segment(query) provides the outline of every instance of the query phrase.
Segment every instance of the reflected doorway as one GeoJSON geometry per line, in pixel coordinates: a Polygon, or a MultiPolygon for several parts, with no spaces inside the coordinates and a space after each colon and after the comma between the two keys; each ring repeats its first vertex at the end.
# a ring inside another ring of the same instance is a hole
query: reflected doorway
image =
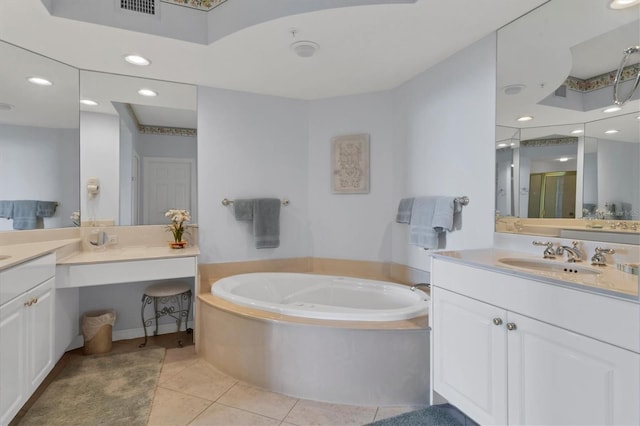
{"type": "Polygon", "coordinates": [[[559,172],[533,173],[530,175],[529,190],[528,218],[575,218],[576,188],[576,171],[561,171],[559,172]]]}

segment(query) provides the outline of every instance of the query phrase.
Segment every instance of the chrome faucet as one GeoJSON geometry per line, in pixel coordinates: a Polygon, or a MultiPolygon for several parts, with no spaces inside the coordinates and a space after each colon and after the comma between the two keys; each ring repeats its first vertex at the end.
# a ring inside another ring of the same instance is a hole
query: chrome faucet
{"type": "Polygon", "coordinates": [[[595,249],[595,253],[591,259],[591,264],[595,266],[606,266],[606,259],[604,255],[605,254],[615,254],[615,250],[613,249],[604,248],[596,247],[595,249]]]}
{"type": "Polygon", "coordinates": [[[583,260],[583,256],[581,252],[578,247],[578,241],[572,241],[572,247],[565,246],[563,245],[559,246],[556,250],[556,255],[562,256],[566,250],[567,253],[567,261],[571,263],[580,262],[583,260]]]}
{"type": "Polygon", "coordinates": [[[556,255],[556,251],[553,248],[553,243],[551,242],[547,242],[533,241],[533,245],[538,246],[546,246],[546,248],[543,253],[543,257],[546,259],[555,259],[556,255]]]}
{"type": "Polygon", "coordinates": [[[414,291],[420,287],[424,287],[428,289],[432,288],[431,287],[431,284],[429,283],[418,283],[414,285],[409,289],[412,291],[414,291]]]}

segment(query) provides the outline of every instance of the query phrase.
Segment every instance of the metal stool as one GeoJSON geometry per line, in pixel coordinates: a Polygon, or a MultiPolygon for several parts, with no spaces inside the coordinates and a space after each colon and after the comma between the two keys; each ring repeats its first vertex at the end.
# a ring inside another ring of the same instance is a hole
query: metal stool
{"type": "Polygon", "coordinates": [[[144,343],[140,344],[139,347],[145,347],[147,343],[147,326],[151,325],[152,320],[155,320],[155,327],[154,336],[158,336],[158,319],[163,316],[168,315],[175,319],[177,323],[177,342],[179,347],[183,346],[179,336],[183,317],[185,325],[185,331],[190,334],[193,330],[187,327],[188,320],[191,304],[192,292],[188,283],[184,282],[165,282],[151,285],[146,288],[143,294],[142,299],[141,315],[145,336],[144,343]],[[145,320],[145,307],[153,302],[154,316],[145,320]],[[160,311],[158,308],[158,302],[165,305],[169,302],[177,303],[178,311],[174,305],[164,306],[160,311]],[[186,311],[183,307],[186,300],[187,306],[186,311]]]}

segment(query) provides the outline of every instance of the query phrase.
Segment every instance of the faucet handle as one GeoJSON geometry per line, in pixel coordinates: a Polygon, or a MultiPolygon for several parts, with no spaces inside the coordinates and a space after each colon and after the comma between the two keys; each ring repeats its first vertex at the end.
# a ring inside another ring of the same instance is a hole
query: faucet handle
{"type": "Polygon", "coordinates": [[[597,266],[606,266],[606,259],[604,255],[605,254],[615,254],[615,249],[595,247],[595,253],[592,257],[591,260],[591,264],[597,266]]]}
{"type": "Polygon", "coordinates": [[[537,241],[533,241],[532,244],[536,246],[546,246],[549,248],[553,247],[553,243],[551,242],[545,242],[537,241]]]}
{"type": "Polygon", "coordinates": [[[611,248],[604,248],[597,247],[596,246],[595,251],[597,254],[615,254],[615,250],[611,248]]]}
{"type": "Polygon", "coordinates": [[[554,251],[552,242],[533,241],[533,245],[540,246],[546,246],[546,248],[543,253],[543,257],[546,259],[554,259],[556,256],[556,251],[554,251]]]}

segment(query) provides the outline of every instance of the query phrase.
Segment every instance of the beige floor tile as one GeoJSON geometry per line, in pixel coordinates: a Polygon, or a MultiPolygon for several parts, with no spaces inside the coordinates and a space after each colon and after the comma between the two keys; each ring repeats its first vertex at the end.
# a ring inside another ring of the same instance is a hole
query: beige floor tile
{"type": "Polygon", "coordinates": [[[158,387],[156,390],[151,412],[148,422],[148,426],[174,426],[187,425],[208,407],[212,404],[212,402],[171,390],[158,387]]]}
{"type": "Polygon", "coordinates": [[[217,402],[233,407],[241,409],[276,419],[283,420],[295,404],[297,399],[280,394],[268,391],[240,382],[223,395],[217,402]]]}
{"type": "Polygon", "coordinates": [[[380,407],[378,409],[375,417],[375,421],[381,420],[383,419],[392,417],[412,411],[427,407],[425,406],[402,406],[380,407]]]}
{"type": "Polygon", "coordinates": [[[195,346],[192,345],[181,348],[177,348],[167,349],[165,357],[159,379],[159,384],[162,384],[180,373],[184,370],[193,366],[198,360],[198,356],[195,352],[195,346]]]}
{"type": "Polygon", "coordinates": [[[194,426],[232,426],[236,425],[241,426],[276,426],[280,424],[280,421],[235,408],[226,406],[215,402],[189,425],[194,426]]]}
{"type": "Polygon", "coordinates": [[[215,401],[235,384],[238,381],[230,377],[219,371],[202,359],[198,359],[195,363],[170,379],[162,382],[163,387],[211,401],[215,401]]]}
{"type": "Polygon", "coordinates": [[[377,408],[373,407],[351,406],[304,400],[299,400],[291,411],[284,420],[289,423],[302,426],[311,425],[329,425],[333,426],[358,425],[362,425],[373,421],[377,408]]]}

